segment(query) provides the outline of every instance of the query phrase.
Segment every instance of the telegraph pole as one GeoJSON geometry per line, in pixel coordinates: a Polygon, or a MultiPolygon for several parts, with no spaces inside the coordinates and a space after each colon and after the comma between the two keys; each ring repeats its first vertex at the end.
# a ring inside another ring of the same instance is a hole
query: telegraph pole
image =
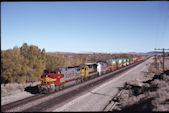
{"type": "Polygon", "coordinates": [[[157,63],[157,55],[155,55],[155,63],[156,73],[157,73],[159,69],[158,70],[157,63]]]}
{"type": "Polygon", "coordinates": [[[153,50],[162,50],[163,52],[163,74],[164,72],[164,56],[165,58],[164,50],[169,50],[169,49],[164,49],[166,48],[160,49],[156,49],[156,48],[153,50]]]}

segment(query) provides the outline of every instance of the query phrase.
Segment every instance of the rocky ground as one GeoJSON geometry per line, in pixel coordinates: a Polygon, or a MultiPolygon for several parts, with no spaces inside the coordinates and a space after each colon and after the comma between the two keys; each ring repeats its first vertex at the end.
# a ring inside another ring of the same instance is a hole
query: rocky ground
{"type": "MultiPolygon", "coordinates": [[[[135,111],[169,111],[169,68],[169,62],[168,58],[165,62],[165,72],[163,73],[160,71],[161,69],[158,70],[158,72],[152,71],[152,69],[150,69],[146,76],[148,79],[141,81],[137,80],[126,82],[123,88],[123,90],[120,96],[117,97],[116,101],[118,101],[118,103],[116,109],[112,111],[128,111],[126,112],[135,111]]],[[[152,66],[149,68],[152,68],[156,66],[155,63],[152,63],[152,66]]],[[[159,61],[161,60],[160,58],[159,61]]],[[[159,68],[161,68],[160,66],[159,68]]]]}

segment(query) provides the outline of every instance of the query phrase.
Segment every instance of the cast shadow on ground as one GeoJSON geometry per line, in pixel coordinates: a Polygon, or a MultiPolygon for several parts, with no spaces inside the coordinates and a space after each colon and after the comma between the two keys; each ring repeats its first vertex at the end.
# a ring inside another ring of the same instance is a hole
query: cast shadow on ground
{"type": "Polygon", "coordinates": [[[34,86],[29,86],[25,88],[25,91],[30,93],[33,94],[38,94],[39,93],[38,86],[38,85],[34,86]]]}
{"type": "Polygon", "coordinates": [[[153,108],[152,104],[151,106],[151,100],[152,102],[153,98],[149,98],[149,99],[142,100],[137,103],[130,106],[128,106],[124,108],[123,108],[122,112],[141,112],[139,111],[144,112],[151,112],[153,108]]]}
{"type": "Polygon", "coordinates": [[[164,73],[167,75],[169,75],[169,70],[166,70],[164,73]]]}

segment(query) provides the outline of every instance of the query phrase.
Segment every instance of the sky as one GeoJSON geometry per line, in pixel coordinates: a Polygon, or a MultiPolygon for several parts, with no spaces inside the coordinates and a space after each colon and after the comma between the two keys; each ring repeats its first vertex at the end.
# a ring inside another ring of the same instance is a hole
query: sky
{"type": "Polygon", "coordinates": [[[145,52],[152,51],[156,48],[169,48],[169,1],[122,1],[118,2],[112,1],[106,2],[100,1],[94,2],[81,2],[75,1],[77,2],[1,2],[1,50],[11,49],[15,46],[21,47],[25,42],[29,45],[36,45],[41,49],[45,48],[46,52],[101,52],[105,53],[136,52],[145,52]]]}

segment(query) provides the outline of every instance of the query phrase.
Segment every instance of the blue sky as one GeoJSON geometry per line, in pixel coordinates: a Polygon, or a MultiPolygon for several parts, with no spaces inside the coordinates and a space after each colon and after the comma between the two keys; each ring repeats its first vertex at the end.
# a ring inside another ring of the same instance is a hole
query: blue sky
{"type": "Polygon", "coordinates": [[[103,52],[107,53],[130,52],[143,52],[152,51],[156,48],[169,48],[169,1],[136,1],[116,2],[112,1],[108,2],[103,2],[98,2],[1,2],[1,49],[3,50],[10,49],[16,46],[20,47],[25,41],[29,45],[35,45],[42,49],[44,48],[48,52],[60,51],[61,52],[103,52]]]}

